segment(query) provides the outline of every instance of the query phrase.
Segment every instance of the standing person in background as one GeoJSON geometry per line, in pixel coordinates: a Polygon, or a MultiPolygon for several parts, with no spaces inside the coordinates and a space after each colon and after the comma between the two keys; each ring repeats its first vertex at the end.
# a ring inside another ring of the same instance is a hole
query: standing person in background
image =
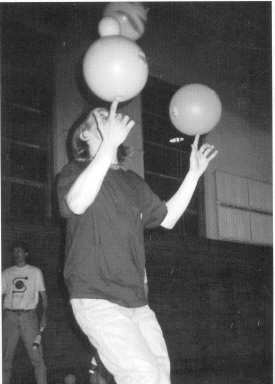
{"type": "Polygon", "coordinates": [[[47,378],[46,369],[43,358],[42,345],[35,349],[33,347],[33,343],[40,329],[46,328],[46,321],[47,299],[43,277],[41,270],[26,263],[29,252],[29,248],[27,243],[23,241],[17,241],[12,248],[15,265],[7,269],[2,272],[2,299],[4,295],[3,309],[4,315],[3,322],[2,341],[3,379],[3,384],[9,384],[11,379],[12,363],[16,347],[21,336],[31,362],[34,368],[37,384],[47,384],[47,378]],[[40,324],[37,317],[36,310],[39,300],[39,295],[41,296],[43,313],[40,324]]]}
{"type": "Polygon", "coordinates": [[[123,163],[127,153],[122,145],[135,123],[117,112],[118,99],[111,104],[110,112],[101,108],[94,109],[74,132],[73,141],[75,160],[63,168],[59,177],[58,192],[61,214],[67,218],[67,251],[64,276],[69,289],[72,308],[76,319],[83,331],[97,350],[104,365],[113,375],[117,384],[170,384],[170,364],[166,344],[160,327],[153,311],[149,308],[145,288],[145,254],[143,232],[144,228],[154,228],[160,225],[168,229],[172,228],[180,218],[189,204],[199,179],[217,153],[210,144],[204,144],[198,149],[199,136],[197,135],[192,146],[189,171],[175,195],[167,202],[161,201],[151,190],[144,180],[133,172],[124,168],[123,163]]]}

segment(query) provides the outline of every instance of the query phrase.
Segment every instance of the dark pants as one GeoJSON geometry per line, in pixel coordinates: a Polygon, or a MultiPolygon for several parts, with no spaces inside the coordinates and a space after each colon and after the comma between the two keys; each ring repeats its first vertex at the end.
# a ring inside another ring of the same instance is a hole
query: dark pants
{"type": "Polygon", "coordinates": [[[3,372],[3,384],[10,384],[12,365],[15,350],[17,345],[20,337],[21,337],[29,356],[31,362],[34,368],[37,384],[47,384],[47,378],[46,369],[43,358],[43,354],[41,345],[34,351],[32,347],[33,342],[38,332],[38,319],[35,310],[33,310],[26,312],[15,312],[4,310],[3,328],[2,335],[2,350],[3,372]]]}

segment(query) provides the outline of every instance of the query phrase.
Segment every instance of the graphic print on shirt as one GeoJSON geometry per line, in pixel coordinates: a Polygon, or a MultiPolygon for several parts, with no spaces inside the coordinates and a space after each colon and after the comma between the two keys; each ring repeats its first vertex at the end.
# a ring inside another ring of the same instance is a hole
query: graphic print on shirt
{"type": "Polygon", "coordinates": [[[26,276],[18,276],[20,277],[15,277],[13,280],[13,287],[14,285],[12,292],[14,294],[23,294],[26,290],[27,288],[24,282],[24,280],[28,280],[28,277],[26,276]]]}

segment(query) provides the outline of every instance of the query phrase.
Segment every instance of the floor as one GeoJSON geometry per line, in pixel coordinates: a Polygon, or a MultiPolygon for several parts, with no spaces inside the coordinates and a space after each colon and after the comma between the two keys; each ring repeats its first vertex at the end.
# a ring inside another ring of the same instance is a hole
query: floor
{"type": "Polygon", "coordinates": [[[235,373],[229,372],[231,373],[198,373],[186,374],[172,378],[172,384],[273,384],[272,377],[272,373],[265,373],[247,374],[245,375],[241,373],[235,373]]]}
{"type": "MultiPolygon", "coordinates": [[[[231,369],[226,372],[221,372],[215,371],[209,372],[192,372],[173,375],[171,379],[171,384],[273,384],[272,375],[272,368],[270,364],[269,367],[262,368],[261,371],[255,367],[248,367],[241,369],[231,369]]],[[[89,384],[89,377],[87,372],[80,369],[76,370],[74,368],[68,369],[59,369],[58,372],[49,371],[48,374],[49,384],[64,384],[64,378],[68,375],[73,373],[76,377],[76,384],[89,384]]],[[[29,375],[20,375],[20,380],[17,376],[17,380],[13,380],[11,384],[35,384],[34,377],[29,375]]]]}

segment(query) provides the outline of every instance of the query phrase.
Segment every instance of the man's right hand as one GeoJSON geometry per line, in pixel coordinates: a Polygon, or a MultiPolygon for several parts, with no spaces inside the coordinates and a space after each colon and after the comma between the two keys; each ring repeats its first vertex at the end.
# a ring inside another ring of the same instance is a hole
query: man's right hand
{"type": "Polygon", "coordinates": [[[99,111],[95,110],[93,113],[98,125],[98,129],[102,137],[103,145],[108,148],[109,147],[112,149],[116,149],[124,142],[135,123],[133,120],[130,120],[129,116],[120,114],[117,114],[116,112],[119,100],[115,99],[110,108],[110,112],[108,118],[106,119],[101,115],[99,111]]]}

